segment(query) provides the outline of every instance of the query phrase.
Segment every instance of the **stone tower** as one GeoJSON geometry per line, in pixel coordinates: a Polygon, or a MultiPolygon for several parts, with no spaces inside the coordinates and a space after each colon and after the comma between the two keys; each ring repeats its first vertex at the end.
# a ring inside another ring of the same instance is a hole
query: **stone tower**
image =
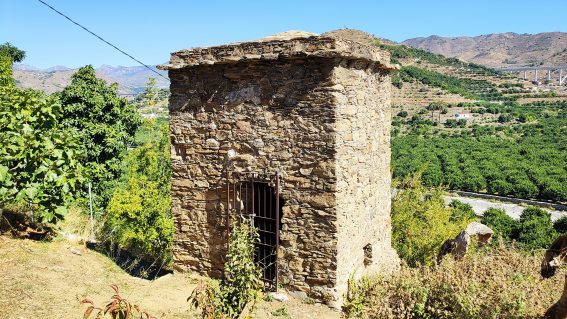
{"type": "Polygon", "coordinates": [[[390,72],[393,68],[388,52],[356,42],[302,32],[288,32],[255,41],[172,52],[170,63],[159,67],[168,71],[171,82],[170,112],[173,170],[172,197],[175,222],[174,261],[176,271],[194,271],[216,277],[222,273],[230,215],[244,211],[250,213],[260,231],[261,240],[274,253],[267,259],[275,266],[267,276],[289,291],[296,291],[334,306],[340,305],[349,277],[378,272],[391,272],[399,267],[399,259],[391,247],[390,196],[390,72]],[[272,226],[261,226],[264,219],[272,226]]]}

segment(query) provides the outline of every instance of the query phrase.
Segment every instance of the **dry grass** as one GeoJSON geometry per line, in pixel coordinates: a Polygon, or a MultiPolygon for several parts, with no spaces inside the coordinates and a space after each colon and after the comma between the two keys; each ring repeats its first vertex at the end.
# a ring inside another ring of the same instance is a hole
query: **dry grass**
{"type": "Polygon", "coordinates": [[[109,285],[117,283],[123,296],[158,318],[195,318],[195,314],[186,300],[198,281],[182,274],[169,275],[152,281],[131,277],[105,256],[85,249],[84,247],[61,240],[50,242],[41,242],[13,239],[0,236],[0,318],[5,319],[36,318],[54,318],[69,319],[81,318],[86,306],[79,304],[81,300],[88,298],[93,300],[97,306],[101,306],[110,299],[113,292],[109,285]],[[72,252],[80,251],[83,255],[78,255],[72,252]]]}
{"type": "Polygon", "coordinates": [[[564,277],[561,273],[550,279],[544,280],[540,277],[540,263],[544,252],[539,252],[534,256],[527,256],[513,249],[500,248],[485,249],[470,255],[459,263],[447,257],[440,266],[411,268],[403,267],[401,272],[395,277],[387,280],[379,278],[367,279],[352,285],[347,312],[353,317],[360,316],[366,318],[541,318],[547,309],[557,301],[561,294],[564,277]]]}
{"type": "MultiPolygon", "coordinates": [[[[87,306],[79,303],[86,298],[92,299],[98,307],[110,299],[113,291],[108,285],[117,284],[120,288],[121,295],[144,310],[158,318],[175,319],[201,318],[196,310],[192,309],[187,299],[202,278],[195,275],[173,274],[151,281],[130,276],[104,255],[87,250],[83,246],[60,239],[49,242],[40,242],[29,240],[21,240],[0,236],[0,319],[26,319],[31,318],[54,319],[72,319],[81,318],[87,306]],[[82,255],[73,254],[73,250],[81,251],[82,255]]],[[[254,310],[253,318],[307,318],[338,319],[340,314],[320,304],[307,304],[297,299],[292,298],[286,303],[261,301],[254,310]],[[271,312],[285,306],[289,310],[289,316],[274,317],[271,312]]],[[[81,229],[81,223],[77,221],[76,231],[81,229]]],[[[72,229],[71,225],[65,224],[64,230],[72,229]]]]}
{"type": "Polygon", "coordinates": [[[64,220],[58,223],[57,227],[64,236],[71,237],[67,239],[73,239],[76,241],[84,242],[89,240],[91,236],[91,227],[90,220],[88,214],[84,212],[81,208],[74,206],[69,211],[64,220]]]}

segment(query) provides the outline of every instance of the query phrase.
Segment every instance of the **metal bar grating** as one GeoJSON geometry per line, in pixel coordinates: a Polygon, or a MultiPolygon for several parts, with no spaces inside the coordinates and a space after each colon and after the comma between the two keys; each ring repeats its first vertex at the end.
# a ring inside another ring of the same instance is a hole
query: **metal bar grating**
{"type": "Polygon", "coordinates": [[[280,214],[280,176],[278,173],[268,176],[264,176],[254,173],[245,173],[227,172],[227,205],[226,212],[227,234],[227,248],[230,229],[230,219],[239,216],[252,220],[259,236],[259,241],[256,245],[254,260],[262,269],[262,280],[264,284],[264,290],[277,291],[278,279],[278,267],[277,252],[279,248],[280,214]],[[238,216],[230,216],[234,214],[238,216]]]}

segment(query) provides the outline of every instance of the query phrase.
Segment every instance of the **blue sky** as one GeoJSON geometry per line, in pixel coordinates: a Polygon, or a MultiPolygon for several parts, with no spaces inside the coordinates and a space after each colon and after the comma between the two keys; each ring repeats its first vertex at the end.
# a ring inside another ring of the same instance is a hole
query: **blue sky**
{"type": "MultiPolygon", "coordinates": [[[[307,1],[249,1],[113,0],[44,0],[58,9],[147,64],[158,64],[168,60],[170,52],[184,48],[213,45],[259,38],[267,35],[292,29],[319,33],[338,28],[354,28],[397,41],[434,34],[444,36],[476,35],[500,32],[533,33],[553,31],[567,31],[567,0],[501,1],[494,0],[412,1],[395,0],[383,1],[307,1]]],[[[47,8],[35,0],[0,0],[0,42],[10,42],[28,53],[24,63],[44,68],[59,65],[74,67],[91,64],[97,67],[103,64],[131,66],[135,63],[47,8]]]]}

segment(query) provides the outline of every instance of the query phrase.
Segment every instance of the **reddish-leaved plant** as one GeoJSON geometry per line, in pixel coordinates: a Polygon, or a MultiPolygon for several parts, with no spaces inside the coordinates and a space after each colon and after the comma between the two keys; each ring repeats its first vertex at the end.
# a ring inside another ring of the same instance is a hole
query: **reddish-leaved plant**
{"type": "Polygon", "coordinates": [[[110,301],[102,308],[96,307],[93,301],[88,299],[81,300],[81,304],[89,304],[88,308],[84,311],[83,319],[88,319],[96,312],[94,319],[157,319],[144,311],[141,311],[138,305],[133,304],[126,299],[120,296],[119,289],[115,283],[109,286],[114,290],[115,294],[112,296],[110,301]]]}

